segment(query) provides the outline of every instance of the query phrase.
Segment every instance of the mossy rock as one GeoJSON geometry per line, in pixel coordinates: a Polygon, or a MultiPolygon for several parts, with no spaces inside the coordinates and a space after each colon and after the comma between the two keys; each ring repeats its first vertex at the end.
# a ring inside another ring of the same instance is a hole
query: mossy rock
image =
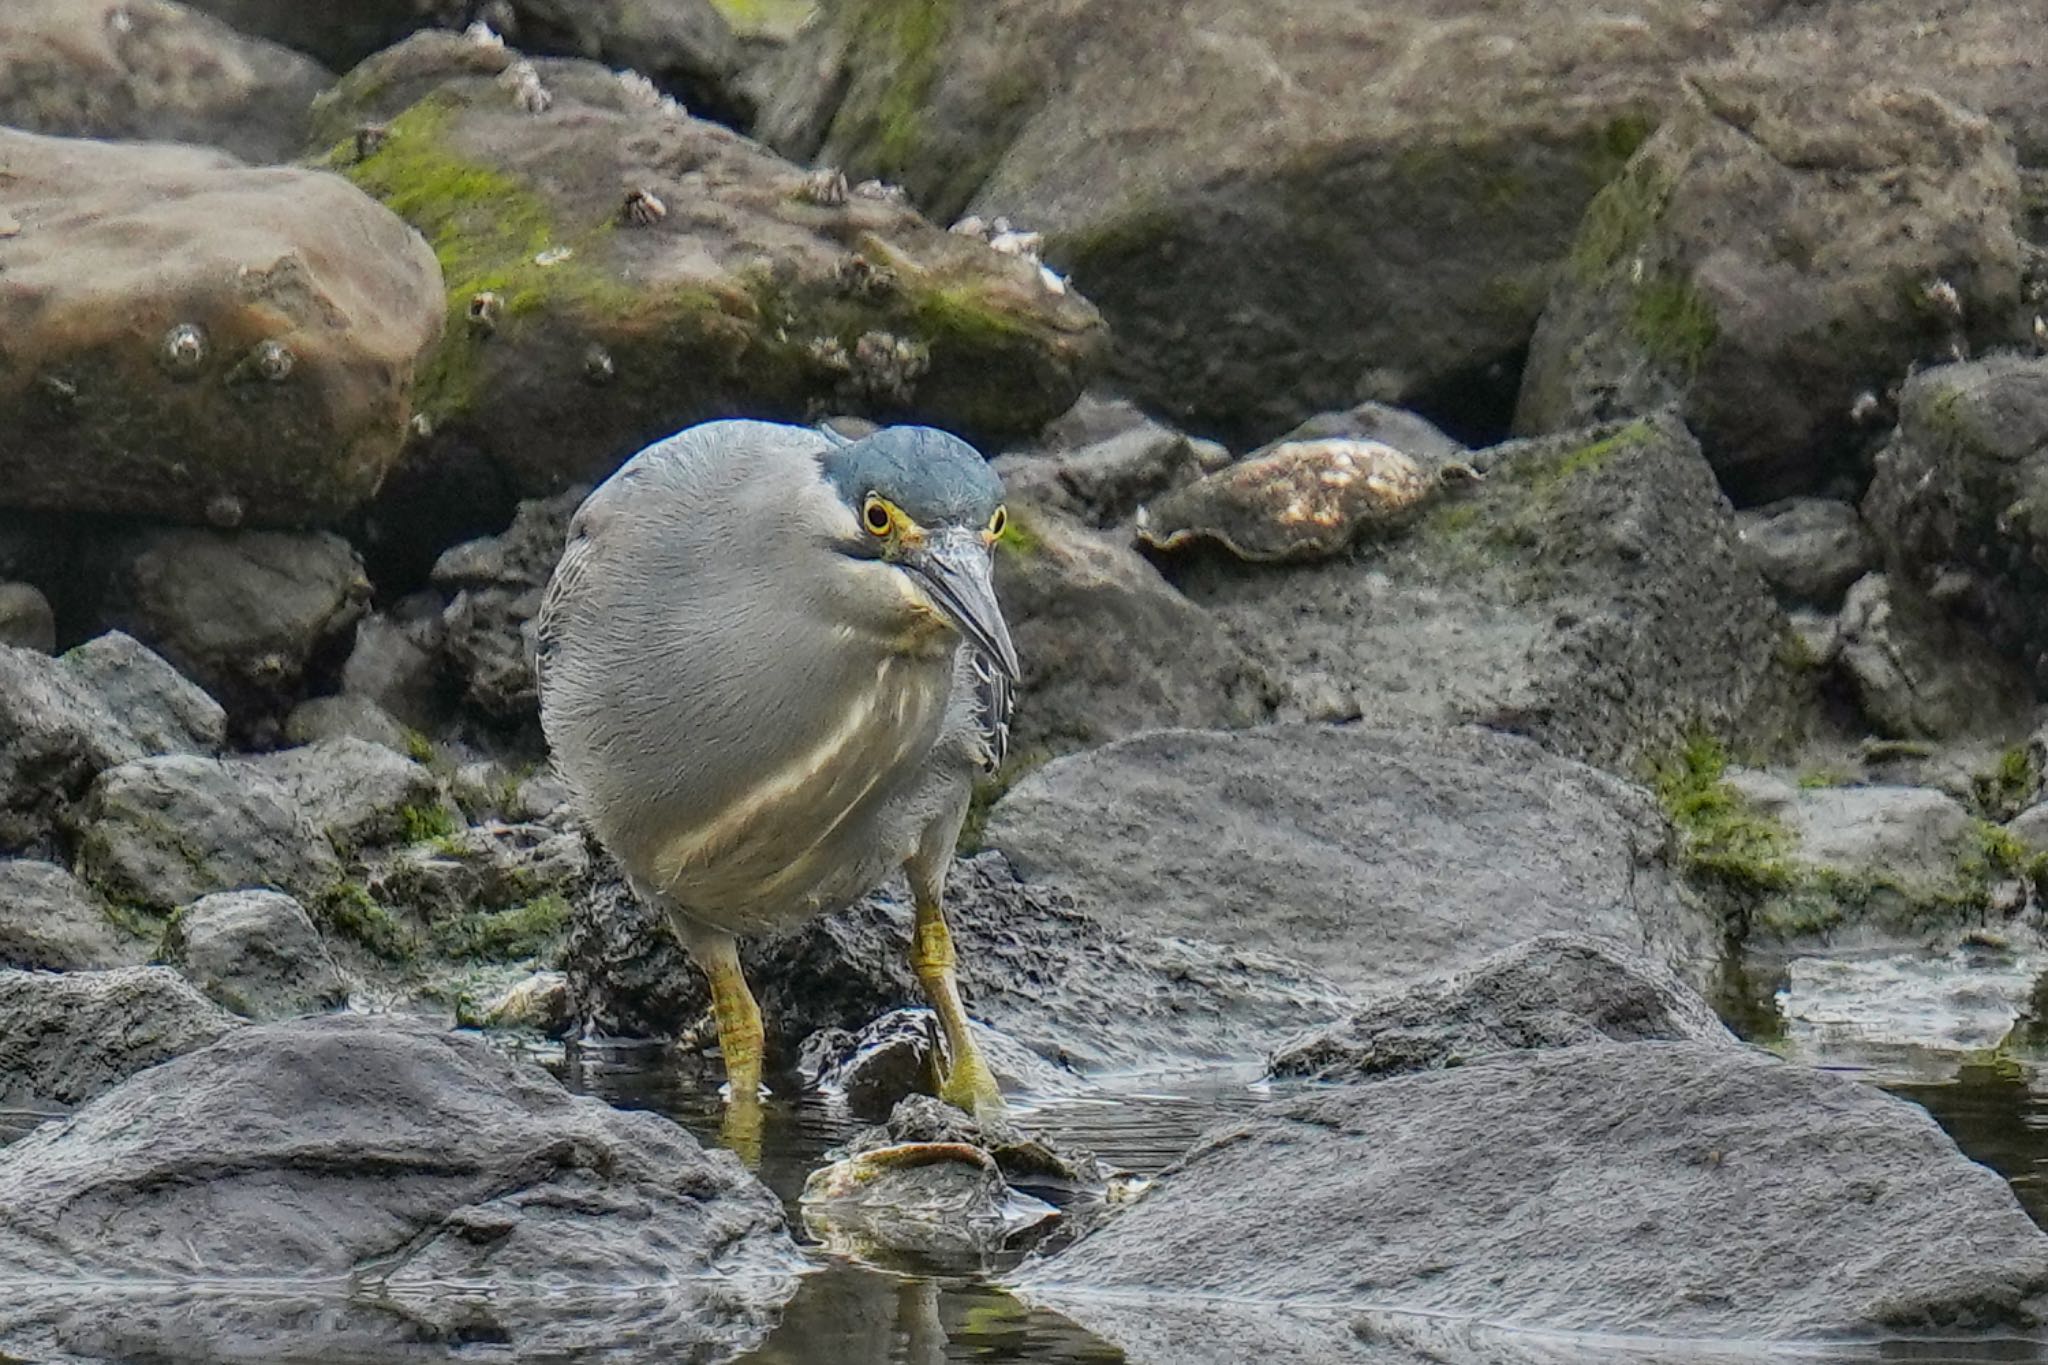
{"type": "Polygon", "coordinates": [[[541,60],[521,68],[517,54],[443,34],[423,34],[359,67],[315,111],[327,161],[415,225],[432,245],[446,280],[447,337],[422,374],[417,397],[434,449],[461,444],[489,450],[524,495],[602,477],[640,446],[702,419],[738,415],[799,420],[829,411],[932,423],[986,444],[1034,431],[1075,399],[1104,339],[1097,312],[1078,295],[1051,287],[1033,264],[938,229],[901,204],[810,175],[721,126],[693,119],[638,84],[587,61],[541,60]],[[519,98],[521,79],[547,92],[545,110],[519,98]]]}

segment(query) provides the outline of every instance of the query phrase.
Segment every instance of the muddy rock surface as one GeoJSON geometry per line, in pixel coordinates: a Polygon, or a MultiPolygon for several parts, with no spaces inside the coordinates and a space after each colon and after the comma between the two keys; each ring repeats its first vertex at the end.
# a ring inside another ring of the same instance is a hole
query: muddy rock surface
{"type": "Polygon", "coordinates": [[[10,284],[0,311],[12,361],[0,383],[0,421],[19,436],[0,451],[0,504],[37,509],[129,514],[224,527],[327,521],[344,515],[378,488],[405,439],[414,369],[441,331],[441,290],[432,253],[399,219],[338,177],[309,170],[248,167],[224,153],[156,144],[112,144],[5,132],[0,147],[10,175],[0,186],[0,212],[12,229],[0,237],[0,260],[10,284]]]}
{"type": "Polygon", "coordinates": [[[2036,1330],[2048,1295],[2048,1243],[1995,1174],[1965,1159],[1923,1110],[1850,1080],[1724,1044],[1639,1041],[1523,1053],[1286,1099],[1212,1131],[1138,1203],[1065,1251],[1025,1267],[1015,1281],[1026,1300],[1054,1307],[1119,1345],[1131,1362],[1222,1362],[1278,1356],[1364,1362],[1544,1358],[1539,1340],[1517,1347],[1516,1330],[1762,1340],[1890,1331],[2036,1330]]]}
{"type": "Polygon", "coordinates": [[[1590,932],[1701,981],[1719,951],[1719,928],[1681,895],[1663,818],[1646,793],[1590,768],[1553,757],[1529,741],[1476,729],[1431,733],[1295,724],[1242,732],[1162,731],[1140,735],[1050,763],[1014,787],[992,811],[987,838],[1025,877],[1069,893],[1127,934],[1180,935],[1297,958],[1352,991],[1398,988],[1416,973],[1469,966],[1490,952],[1554,929],[1590,932]]]}
{"type": "Polygon", "coordinates": [[[727,1153],[706,1151],[668,1120],[571,1096],[544,1074],[500,1058],[478,1039],[375,1018],[342,1017],[241,1029],[218,1045],[151,1071],[0,1155],[0,1267],[53,1288],[13,1297],[0,1313],[0,1343],[31,1356],[156,1353],[214,1316],[274,1356],[304,1355],[314,1332],[328,1350],[338,1335],[361,1352],[390,1351],[419,1332],[488,1334],[522,1352],[609,1351],[628,1341],[688,1359],[728,1355],[758,1342],[796,1286],[797,1259],[776,1200],[727,1153]],[[267,1294],[211,1297],[194,1282],[203,1275],[264,1283],[267,1294]],[[101,1289],[66,1288],[64,1282],[103,1281],[101,1289]],[[163,1291],[187,1288],[174,1310],[163,1291]]]}

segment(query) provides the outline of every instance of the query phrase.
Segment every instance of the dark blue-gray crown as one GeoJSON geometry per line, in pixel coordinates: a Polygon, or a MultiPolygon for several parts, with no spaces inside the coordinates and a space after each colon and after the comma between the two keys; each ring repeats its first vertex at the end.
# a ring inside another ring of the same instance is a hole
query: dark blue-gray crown
{"type": "Polygon", "coordinates": [[[886,499],[923,526],[985,526],[1004,498],[1000,479],[974,447],[947,432],[924,426],[887,426],[862,439],[841,444],[820,454],[820,467],[850,508],[858,510],[870,492],[886,499]]]}

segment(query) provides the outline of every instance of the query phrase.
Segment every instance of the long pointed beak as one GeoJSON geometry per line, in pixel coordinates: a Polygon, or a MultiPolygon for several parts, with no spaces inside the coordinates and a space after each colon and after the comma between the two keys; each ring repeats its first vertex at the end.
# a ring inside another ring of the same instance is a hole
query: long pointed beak
{"type": "Polygon", "coordinates": [[[1020,665],[994,590],[992,556],[977,532],[954,529],[932,535],[922,553],[903,561],[903,566],[916,575],[929,596],[961,633],[988,656],[1010,681],[1018,680],[1020,665]]]}

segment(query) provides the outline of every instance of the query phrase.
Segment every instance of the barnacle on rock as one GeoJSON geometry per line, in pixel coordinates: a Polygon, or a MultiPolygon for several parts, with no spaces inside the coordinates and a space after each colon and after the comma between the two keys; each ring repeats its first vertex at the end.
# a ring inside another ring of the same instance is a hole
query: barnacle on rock
{"type": "Polygon", "coordinates": [[[231,493],[222,492],[215,495],[208,501],[204,510],[208,523],[218,529],[227,530],[235,529],[241,525],[245,516],[244,504],[240,498],[231,493]]]}
{"type": "Polygon", "coordinates": [[[671,96],[666,95],[646,76],[636,71],[620,70],[614,74],[631,102],[644,108],[656,110],[673,119],[682,119],[688,117],[686,108],[671,96]]]}
{"type": "Polygon", "coordinates": [[[849,196],[848,180],[842,171],[832,166],[815,170],[807,175],[797,190],[797,197],[805,202],[824,207],[837,207],[845,204],[849,196]]]}
{"type": "Polygon", "coordinates": [[[970,215],[957,221],[948,229],[950,233],[969,237],[986,242],[989,238],[990,232],[988,223],[978,215],[970,215]]]}
{"type": "Polygon", "coordinates": [[[879,331],[869,331],[856,340],[849,382],[862,396],[903,406],[911,401],[916,383],[930,369],[930,349],[922,342],[879,331]]]}
{"type": "Polygon", "coordinates": [[[502,315],[503,303],[500,295],[491,291],[482,291],[472,297],[467,308],[467,319],[470,326],[479,332],[488,333],[494,332],[502,315]]]}
{"type": "Polygon", "coordinates": [[[355,156],[358,161],[369,158],[382,148],[389,136],[389,126],[379,123],[359,125],[354,132],[354,146],[355,156]]]}
{"type": "Polygon", "coordinates": [[[502,38],[485,20],[479,19],[467,25],[463,33],[464,39],[476,46],[489,49],[501,49],[505,46],[502,38]]]}
{"type": "Polygon", "coordinates": [[[851,195],[894,204],[904,204],[908,202],[907,192],[899,186],[876,179],[867,179],[852,186],[851,195]]]}
{"type": "Polygon", "coordinates": [[[552,103],[552,96],[542,83],[537,70],[530,61],[522,59],[507,67],[498,80],[509,87],[518,106],[527,113],[536,115],[546,112],[552,103]]]}
{"type": "Polygon", "coordinates": [[[875,264],[864,255],[855,253],[841,262],[837,272],[837,278],[840,289],[850,296],[871,299],[883,297],[894,291],[898,282],[895,272],[887,267],[875,264]]]}
{"type": "Polygon", "coordinates": [[[666,205],[651,191],[643,186],[632,190],[626,195],[621,207],[620,216],[622,221],[635,226],[650,226],[661,221],[667,214],[666,205]]]}
{"type": "Polygon", "coordinates": [[[204,330],[196,324],[184,323],[173,326],[167,331],[160,344],[159,355],[164,369],[174,378],[190,378],[198,374],[206,363],[210,349],[204,330]]]}
{"type": "Polygon", "coordinates": [[[601,385],[609,382],[616,376],[616,365],[610,353],[601,345],[593,342],[585,351],[583,361],[584,375],[589,382],[601,385]]]}
{"type": "Polygon", "coordinates": [[[844,346],[836,337],[818,336],[812,338],[804,347],[805,356],[814,364],[822,368],[847,374],[852,368],[852,362],[844,346]]]}
{"type": "Polygon", "coordinates": [[[296,358],[291,349],[282,342],[272,338],[260,342],[251,353],[251,360],[258,375],[267,382],[280,383],[289,378],[295,368],[296,358]]]}

